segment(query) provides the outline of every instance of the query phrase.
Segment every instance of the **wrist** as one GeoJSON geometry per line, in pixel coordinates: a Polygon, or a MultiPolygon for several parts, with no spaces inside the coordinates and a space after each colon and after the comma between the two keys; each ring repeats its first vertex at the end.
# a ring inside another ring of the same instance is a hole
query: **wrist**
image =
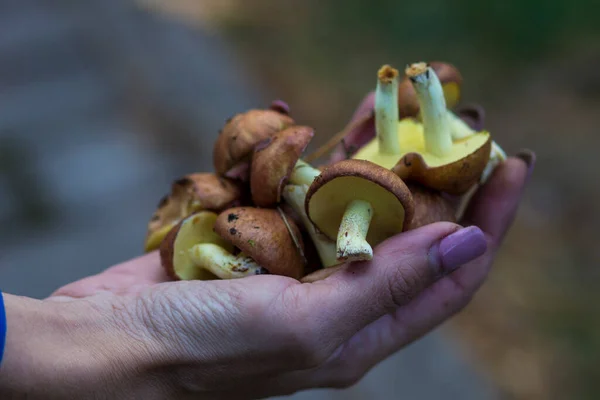
{"type": "MultiPolygon", "coordinates": [[[[148,347],[122,330],[118,329],[110,312],[104,312],[103,307],[85,300],[77,300],[64,302],[44,301],[4,294],[7,328],[4,358],[0,367],[0,398],[24,397],[33,399],[64,398],[115,398],[134,393],[142,386],[142,370],[149,365],[148,347]]],[[[146,398],[153,398],[148,392],[146,398]]]]}

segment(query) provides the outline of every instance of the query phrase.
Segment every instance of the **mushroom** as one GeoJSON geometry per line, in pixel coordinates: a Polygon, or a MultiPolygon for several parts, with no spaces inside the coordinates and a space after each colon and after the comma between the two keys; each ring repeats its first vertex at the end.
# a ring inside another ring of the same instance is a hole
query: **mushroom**
{"type": "Polygon", "coordinates": [[[207,210],[219,212],[225,209],[239,204],[242,200],[244,192],[241,185],[236,181],[209,173],[194,173],[177,180],[172,184],[171,193],[160,201],[157,210],[153,215],[148,225],[144,251],[149,252],[157,249],[168,232],[184,218],[199,210],[207,210]]]}
{"type": "Polygon", "coordinates": [[[440,192],[429,189],[418,184],[413,184],[409,183],[407,185],[411,192],[414,202],[414,214],[406,230],[412,230],[432,223],[444,221],[449,222],[456,222],[456,210],[452,203],[440,192]]]}
{"type": "Polygon", "coordinates": [[[254,262],[253,266],[258,264],[272,274],[286,276],[299,280],[303,276],[306,261],[304,257],[304,247],[300,231],[293,221],[280,209],[265,209],[250,207],[235,207],[221,213],[215,222],[214,229],[217,234],[237,248],[241,250],[241,254],[236,256],[227,251],[220,251],[217,257],[213,257],[214,249],[207,248],[204,252],[204,259],[206,263],[220,267],[224,263],[254,262]]]}
{"type": "MultiPolygon", "coordinates": [[[[381,137],[395,137],[400,151],[394,154],[386,154],[377,150],[377,145],[372,142],[363,147],[354,155],[354,159],[363,159],[372,161],[386,168],[390,168],[404,180],[418,182],[427,187],[456,195],[463,194],[479,180],[489,159],[491,147],[491,138],[489,133],[485,131],[477,132],[462,139],[453,141],[451,128],[441,84],[432,68],[423,62],[408,66],[406,72],[414,86],[419,101],[422,123],[412,118],[404,118],[394,125],[381,126],[376,129],[389,129],[391,133],[381,133],[381,137]]],[[[397,103],[393,97],[385,100],[390,104],[380,106],[383,110],[397,103]]],[[[376,104],[376,114],[378,109],[376,104]]]]}
{"type": "MultiPolygon", "coordinates": [[[[444,97],[448,108],[451,109],[457,105],[461,96],[461,87],[463,80],[462,76],[458,69],[451,64],[443,62],[431,62],[429,65],[438,76],[443,89],[444,97]]],[[[405,75],[403,80],[398,84],[398,105],[401,118],[419,116],[420,107],[415,90],[410,80],[408,75],[405,75]]]]}
{"type": "Polygon", "coordinates": [[[405,230],[409,225],[414,213],[414,202],[410,191],[403,181],[393,172],[374,163],[363,160],[345,160],[328,166],[309,188],[305,203],[306,214],[317,229],[332,240],[336,240],[336,254],[338,262],[368,260],[373,258],[373,247],[390,237],[405,230]]]}
{"type": "Polygon", "coordinates": [[[293,210],[294,218],[299,218],[306,229],[308,234],[313,242],[322,265],[329,266],[337,264],[335,253],[335,243],[316,232],[305,213],[304,206],[305,198],[308,187],[322,171],[299,159],[314,135],[314,130],[306,126],[292,126],[281,131],[260,143],[256,146],[251,165],[250,183],[253,202],[259,207],[273,207],[279,204],[284,204],[293,210]]]}
{"type": "Polygon", "coordinates": [[[228,120],[214,144],[213,153],[213,161],[216,172],[222,176],[226,175],[229,171],[235,168],[240,168],[249,163],[253,150],[257,143],[294,124],[294,120],[288,115],[288,109],[284,107],[282,102],[274,102],[268,110],[256,109],[238,114],[228,120]]]}
{"type": "Polygon", "coordinates": [[[259,207],[273,207],[281,201],[281,193],[291,177],[293,182],[299,184],[306,183],[310,184],[316,175],[321,172],[301,161],[297,166],[298,161],[314,135],[314,130],[306,126],[292,126],[279,132],[259,143],[255,149],[251,164],[250,181],[250,186],[253,202],[259,207]],[[308,176],[302,175],[309,172],[308,176]]]}
{"type": "Polygon", "coordinates": [[[191,280],[230,279],[266,273],[266,270],[247,257],[242,256],[234,257],[230,256],[230,252],[234,250],[233,245],[214,232],[213,228],[218,217],[216,213],[209,211],[201,211],[184,219],[170,231],[160,246],[160,253],[161,263],[171,277],[178,280],[191,280]]]}

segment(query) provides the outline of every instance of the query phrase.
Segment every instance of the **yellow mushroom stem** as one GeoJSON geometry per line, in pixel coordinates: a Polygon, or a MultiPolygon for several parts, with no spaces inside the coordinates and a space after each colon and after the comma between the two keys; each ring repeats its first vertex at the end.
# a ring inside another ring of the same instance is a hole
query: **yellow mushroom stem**
{"type": "Polygon", "coordinates": [[[507,156],[503,149],[499,146],[496,142],[492,141],[491,151],[490,158],[481,176],[480,180],[480,184],[484,184],[490,177],[496,167],[501,163],[506,160],[507,156]]]}
{"type": "Polygon", "coordinates": [[[439,157],[443,157],[449,154],[452,148],[452,137],[442,84],[433,69],[424,63],[416,63],[407,68],[407,73],[413,85],[419,103],[424,132],[425,148],[427,152],[439,157]]]}
{"type": "Polygon", "coordinates": [[[209,243],[201,243],[193,246],[189,251],[189,256],[193,263],[198,267],[209,271],[221,279],[233,279],[262,274],[268,274],[267,270],[260,266],[251,258],[241,253],[236,256],[232,254],[220,246],[209,243]]]}
{"type": "Polygon", "coordinates": [[[366,238],[372,218],[373,212],[371,204],[363,200],[356,199],[350,202],[346,208],[338,231],[337,244],[337,257],[338,261],[354,261],[371,260],[373,256],[373,250],[366,238]]]}
{"type": "Polygon", "coordinates": [[[388,65],[384,65],[378,72],[378,79],[375,94],[375,125],[379,148],[379,152],[386,154],[401,154],[401,151],[397,134],[397,126],[399,118],[398,101],[398,71],[388,65]]]}
{"type": "Polygon", "coordinates": [[[282,196],[294,211],[294,212],[300,216],[302,223],[308,232],[314,244],[322,264],[324,268],[330,267],[338,264],[336,257],[336,248],[335,243],[319,232],[316,229],[307,216],[304,205],[308,189],[308,185],[287,185],[284,189],[282,196]]]}
{"type": "Polygon", "coordinates": [[[316,177],[320,175],[321,171],[313,167],[307,163],[302,160],[298,160],[294,167],[289,179],[290,183],[294,185],[306,185],[310,186],[313,182],[316,177]]]}
{"type": "Polygon", "coordinates": [[[449,110],[447,110],[446,113],[447,114],[446,118],[448,123],[450,127],[451,138],[455,141],[459,140],[464,139],[476,133],[470,126],[459,117],[455,114],[449,110]]]}

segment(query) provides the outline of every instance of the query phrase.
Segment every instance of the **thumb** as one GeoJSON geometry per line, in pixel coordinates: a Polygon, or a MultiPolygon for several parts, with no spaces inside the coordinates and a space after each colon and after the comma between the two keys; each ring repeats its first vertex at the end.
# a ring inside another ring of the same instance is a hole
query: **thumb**
{"type": "Polygon", "coordinates": [[[318,320],[327,322],[323,333],[333,339],[331,345],[339,345],[370,323],[406,304],[438,279],[484,254],[487,249],[487,241],[482,231],[476,226],[465,228],[455,224],[442,222],[425,226],[415,230],[405,232],[387,240],[375,249],[373,260],[366,262],[359,262],[345,265],[324,279],[301,285],[310,293],[304,298],[309,299],[304,305],[309,310],[319,310],[318,320]]]}

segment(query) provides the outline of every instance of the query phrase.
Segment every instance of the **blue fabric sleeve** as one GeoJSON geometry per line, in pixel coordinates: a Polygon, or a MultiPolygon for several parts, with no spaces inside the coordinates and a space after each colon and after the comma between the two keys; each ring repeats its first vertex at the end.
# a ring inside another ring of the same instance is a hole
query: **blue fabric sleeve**
{"type": "Polygon", "coordinates": [[[0,290],[0,365],[1,365],[3,358],[5,348],[7,328],[7,324],[5,308],[4,300],[2,292],[0,290]]]}

